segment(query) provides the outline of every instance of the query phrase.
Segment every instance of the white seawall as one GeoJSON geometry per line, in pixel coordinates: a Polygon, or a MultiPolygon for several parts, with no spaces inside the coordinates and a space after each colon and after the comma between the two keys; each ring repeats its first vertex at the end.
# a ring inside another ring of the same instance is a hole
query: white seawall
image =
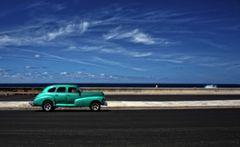
{"type": "MultiPolygon", "coordinates": [[[[135,109],[200,109],[219,108],[240,108],[240,100],[209,100],[207,101],[166,101],[162,102],[156,101],[108,101],[108,106],[103,108],[112,109],[124,109],[128,110],[135,109]]],[[[41,107],[34,107],[30,105],[28,101],[21,101],[23,102],[17,101],[9,101],[5,102],[0,102],[0,109],[3,110],[10,110],[33,109],[33,110],[37,109],[41,109],[41,107]]]]}

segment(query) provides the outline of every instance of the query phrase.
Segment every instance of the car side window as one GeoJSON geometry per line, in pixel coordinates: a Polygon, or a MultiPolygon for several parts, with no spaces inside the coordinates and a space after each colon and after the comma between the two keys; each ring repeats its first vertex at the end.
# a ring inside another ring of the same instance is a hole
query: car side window
{"type": "Polygon", "coordinates": [[[56,87],[55,89],[55,87],[51,88],[47,91],[50,92],[55,92],[56,87]]]}
{"type": "Polygon", "coordinates": [[[61,93],[65,93],[66,92],[66,88],[64,87],[59,87],[57,90],[57,92],[61,93]]]}
{"type": "Polygon", "coordinates": [[[77,88],[73,87],[69,87],[68,90],[69,93],[77,93],[77,88]]]}

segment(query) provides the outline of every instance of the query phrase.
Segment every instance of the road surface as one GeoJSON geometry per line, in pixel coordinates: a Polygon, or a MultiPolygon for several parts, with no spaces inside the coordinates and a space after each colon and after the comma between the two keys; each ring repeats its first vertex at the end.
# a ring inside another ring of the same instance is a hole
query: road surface
{"type": "Polygon", "coordinates": [[[48,113],[40,111],[0,111],[0,146],[4,147],[11,146],[95,146],[135,146],[139,147],[144,146],[149,146],[180,147],[186,146],[203,147],[207,146],[216,147],[240,147],[240,109],[213,109],[211,110],[141,110],[137,111],[133,110],[129,111],[111,111],[93,112],[82,110],[71,110],[57,111],[48,113]]]}

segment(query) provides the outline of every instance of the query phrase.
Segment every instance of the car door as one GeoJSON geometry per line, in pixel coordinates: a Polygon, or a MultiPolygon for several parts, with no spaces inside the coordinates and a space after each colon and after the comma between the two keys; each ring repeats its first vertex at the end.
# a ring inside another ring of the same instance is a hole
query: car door
{"type": "Polygon", "coordinates": [[[69,104],[74,104],[75,99],[76,99],[80,97],[78,89],[75,87],[68,87],[67,102],[69,104]]]}
{"type": "Polygon", "coordinates": [[[56,104],[67,104],[67,98],[66,87],[58,87],[56,92],[55,95],[55,100],[56,104]]]}

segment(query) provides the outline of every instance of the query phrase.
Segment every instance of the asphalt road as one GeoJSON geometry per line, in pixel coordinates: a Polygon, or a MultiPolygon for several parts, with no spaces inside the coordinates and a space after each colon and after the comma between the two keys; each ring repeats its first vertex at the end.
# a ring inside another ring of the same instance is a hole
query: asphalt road
{"type": "MultiPolygon", "coordinates": [[[[240,100],[240,95],[106,95],[106,99],[108,100],[119,101],[190,101],[207,100],[240,100]]],[[[12,96],[0,96],[0,101],[31,101],[34,97],[34,95],[16,95],[12,96]]]]}
{"type": "Polygon", "coordinates": [[[48,113],[40,111],[0,111],[0,147],[15,146],[98,146],[135,146],[139,147],[144,146],[182,147],[185,146],[204,147],[208,146],[215,147],[240,147],[240,109],[214,109],[210,110],[165,110],[113,111],[92,112],[81,110],[57,111],[48,113]]]}

